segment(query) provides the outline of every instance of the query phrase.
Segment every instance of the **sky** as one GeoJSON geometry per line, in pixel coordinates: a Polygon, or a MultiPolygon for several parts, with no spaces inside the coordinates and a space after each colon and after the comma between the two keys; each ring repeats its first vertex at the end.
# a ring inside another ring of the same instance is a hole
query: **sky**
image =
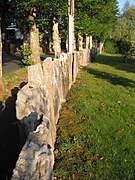
{"type": "MultiPolygon", "coordinates": [[[[127,0],[118,0],[119,4],[120,11],[121,10],[122,10],[124,5],[126,1],[127,0]]],[[[129,0],[129,2],[131,5],[135,5],[135,0],[129,0]]]]}

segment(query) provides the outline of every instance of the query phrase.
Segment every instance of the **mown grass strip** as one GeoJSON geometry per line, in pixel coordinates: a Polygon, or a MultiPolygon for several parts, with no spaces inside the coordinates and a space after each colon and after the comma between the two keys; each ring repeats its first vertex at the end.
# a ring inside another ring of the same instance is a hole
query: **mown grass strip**
{"type": "Polygon", "coordinates": [[[122,179],[129,179],[127,180],[135,179],[135,101],[135,60],[130,60],[127,64],[123,63],[122,58],[117,56],[103,55],[97,58],[95,62],[84,68],[84,70],[80,72],[76,84],[71,89],[67,97],[67,101],[62,108],[58,126],[58,130],[55,154],[55,176],[59,179],[73,179],[84,180],[95,179],[99,180],[122,179]]]}
{"type": "Polygon", "coordinates": [[[21,83],[26,82],[27,82],[28,77],[27,76],[27,68],[22,68],[16,71],[13,71],[13,72],[5,74],[1,79],[0,77],[0,101],[3,102],[1,101],[6,101],[7,98],[12,95],[11,92],[12,94],[11,89],[12,91],[15,87],[17,88],[19,87],[21,83]]]}

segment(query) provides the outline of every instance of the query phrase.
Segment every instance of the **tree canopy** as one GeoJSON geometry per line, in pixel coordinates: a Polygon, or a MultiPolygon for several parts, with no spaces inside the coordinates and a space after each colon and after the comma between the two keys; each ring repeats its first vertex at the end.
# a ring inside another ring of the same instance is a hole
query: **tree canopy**
{"type": "Polygon", "coordinates": [[[115,0],[76,0],[75,22],[75,24],[76,31],[81,31],[85,33],[86,34],[90,34],[94,36],[96,36],[100,39],[104,40],[108,34],[109,29],[111,28],[114,21],[116,21],[116,15],[118,11],[117,1],[115,0]]]}

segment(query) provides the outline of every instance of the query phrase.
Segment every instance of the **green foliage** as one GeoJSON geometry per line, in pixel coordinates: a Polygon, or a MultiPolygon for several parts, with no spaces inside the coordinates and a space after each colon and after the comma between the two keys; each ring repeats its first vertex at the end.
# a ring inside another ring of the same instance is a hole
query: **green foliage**
{"type": "Polygon", "coordinates": [[[135,17],[135,7],[134,5],[130,5],[128,1],[125,4],[123,11],[123,13],[118,16],[117,21],[114,25],[112,29],[112,31],[110,31],[110,35],[112,39],[113,38],[117,44],[119,50],[119,54],[120,53],[124,55],[128,55],[132,54],[132,50],[134,46],[135,48],[135,25],[134,21],[135,17]]]}
{"type": "Polygon", "coordinates": [[[22,60],[23,64],[28,66],[33,64],[33,63],[30,58],[31,53],[30,46],[29,44],[24,45],[26,46],[22,45],[21,48],[21,52],[23,59],[22,60]]]}
{"type": "Polygon", "coordinates": [[[128,55],[130,52],[130,50],[132,46],[131,47],[131,42],[129,42],[123,39],[121,39],[121,40],[117,42],[119,50],[119,53],[123,55],[128,55]]]}
{"type": "Polygon", "coordinates": [[[107,53],[113,54],[117,54],[119,52],[117,46],[116,42],[113,40],[108,40],[106,41],[105,42],[104,47],[104,51],[107,53]]]}
{"type": "Polygon", "coordinates": [[[95,63],[91,64],[80,73],[76,83],[71,89],[67,97],[67,101],[62,108],[59,123],[59,130],[57,136],[58,137],[56,145],[57,152],[55,159],[55,171],[58,178],[65,179],[77,179],[81,180],[96,179],[104,180],[113,179],[134,179],[134,165],[135,161],[134,156],[135,151],[134,136],[135,127],[134,120],[135,102],[134,104],[135,92],[135,59],[128,64],[125,64],[120,56],[105,56],[103,55],[98,57],[95,63]]]}
{"type": "Polygon", "coordinates": [[[82,32],[85,34],[90,34],[97,37],[101,40],[103,41],[107,38],[109,29],[111,28],[112,24],[116,19],[116,14],[118,11],[117,5],[117,1],[115,0],[111,0],[111,3],[109,0],[105,1],[99,0],[93,1],[95,0],[87,0],[79,1],[81,0],[76,0],[75,8],[75,28],[77,32],[82,32]]]}

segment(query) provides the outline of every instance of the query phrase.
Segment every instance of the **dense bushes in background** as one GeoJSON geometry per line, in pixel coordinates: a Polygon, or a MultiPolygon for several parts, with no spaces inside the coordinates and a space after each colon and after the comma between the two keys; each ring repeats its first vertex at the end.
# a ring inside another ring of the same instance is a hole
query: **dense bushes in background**
{"type": "Polygon", "coordinates": [[[109,39],[105,42],[104,47],[104,51],[105,53],[116,54],[122,54],[124,56],[131,57],[135,56],[135,48],[133,47],[132,46],[131,42],[124,39],[121,39],[116,41],[112,39],[109,40],[109,39]]]}
{"type": "Polygon", "coordinates": [[[104,49],[105,53],[108,53],[115,54],[119,53],[118,46],[117,48],[117,43],[113,40],[107,40],[104,45],[104,49]]]}

